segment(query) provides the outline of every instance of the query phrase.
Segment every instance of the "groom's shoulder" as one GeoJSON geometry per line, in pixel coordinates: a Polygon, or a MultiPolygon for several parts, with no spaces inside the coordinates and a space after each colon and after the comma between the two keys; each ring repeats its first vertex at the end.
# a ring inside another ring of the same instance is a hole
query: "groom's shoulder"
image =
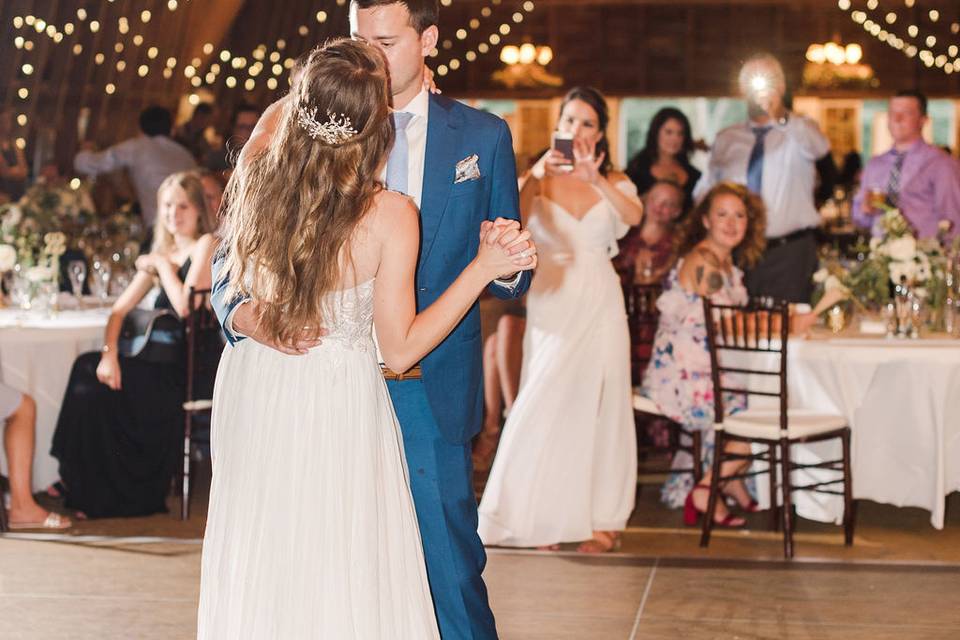
{"type": "Polygon", "coordinates": [[[432,99],[436,101],[437,105],[443,108],[470,128],[488,131],[495,131],[502,127],[506,127],[505,121],[497,115],[467,105],[461,102],[439,94],[433,94],[432,99]]]}

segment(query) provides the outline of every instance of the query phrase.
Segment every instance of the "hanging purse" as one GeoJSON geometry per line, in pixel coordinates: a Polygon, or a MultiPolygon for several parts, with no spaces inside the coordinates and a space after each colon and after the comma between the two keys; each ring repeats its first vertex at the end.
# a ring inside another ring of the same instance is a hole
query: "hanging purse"
{"type": "Polygon", "coordinates": [[[156,363],[177,363],[182,361],[184,354],[183,325],[180,318],[170,309],[145,309],[135,308],[125,316],[118,341],[118,354],[125,357],[156,363]]]}

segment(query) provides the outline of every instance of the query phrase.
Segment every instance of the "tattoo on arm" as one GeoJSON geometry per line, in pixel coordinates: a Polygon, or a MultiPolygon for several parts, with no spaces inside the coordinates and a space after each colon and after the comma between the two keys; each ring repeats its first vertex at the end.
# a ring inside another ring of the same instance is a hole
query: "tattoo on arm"
{"type": "Polygon", "coordinates": [[[723,286],[723,278],[719,272],[711,271],[707,278],[707,291],[709,296],[721,290],[723,286]]]}
{"type": "Polygon", "coordinates": [[[698,288],[703,280],[705,269],[703,265],[696,266],[695,275],[695,283],[698,288]]]}

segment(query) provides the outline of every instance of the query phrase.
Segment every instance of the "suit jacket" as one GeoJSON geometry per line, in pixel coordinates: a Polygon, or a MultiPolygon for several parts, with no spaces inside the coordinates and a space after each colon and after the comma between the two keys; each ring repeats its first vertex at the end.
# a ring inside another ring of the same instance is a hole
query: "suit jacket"
{"type": "MultiPolygon", "coordinates": [[[[502,119],[439,95],[431,95],[430,99],[421,204],[421,243],[415,281],[418,313],[432,304],[452,283],[477,253],[479,228],[482,222],[500,217],[519,220],[519,201],[516,170],[510,130],[502,119]],[[456,163],[473,155],[478,155],[479,179],[454,184],[456,163]]],[[[466,443],[481,429],[483,408],[482,343],[479,306],[475,304],[446,339],[422,360],[423,381],[433,415],[443,437],[452,443],[466,443]]],[[[214,261],[212,304],[222,324],[240,300],[226,300],[226,274],[219,273],[222,258],[214,261]]],[[[523,272],[514,287],[492,282],[490,292],[495,296],[506,299],[523,296],[530,284],[531,272],[523,272]]],[[[224,332],[231,344],[240,339],[224,328],[224,332]]]]}

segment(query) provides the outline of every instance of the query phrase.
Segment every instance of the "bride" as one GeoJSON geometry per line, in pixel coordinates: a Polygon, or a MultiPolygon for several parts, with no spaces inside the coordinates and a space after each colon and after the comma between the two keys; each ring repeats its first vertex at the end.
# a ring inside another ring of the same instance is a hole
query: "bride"
{"type": "Polygon", "coordinates": [[[484,224],[477,256],[438,301],[415,316],[414,273],[419,246],[418,212],[409,197],[385,190],[378,180],[393,141],[386,62],[373,46],[338,39],[311,53],[290,96],[280,104],[281,113],[268,143],[265,136],[251,138],[228,188],[225,243],[231,292],[255,299],[261,328],[280,344],[292,344],[306,332],[326,331],[321,343],[302,356],[288,355],[248,339],[225,351],[215,384],[212,435],[214,473],[203,553],[198,633],[199,639],[250,638],[424,639],[438,637],[398,425],[382,376],[372,332],[374,326],[385,366],[401,373],[415,363],[455,327],[491,279],[535,267],[536,257],[509,256],[509,248],[530,238],[526,232],[500,247],[501,227],[484,224]]]}

